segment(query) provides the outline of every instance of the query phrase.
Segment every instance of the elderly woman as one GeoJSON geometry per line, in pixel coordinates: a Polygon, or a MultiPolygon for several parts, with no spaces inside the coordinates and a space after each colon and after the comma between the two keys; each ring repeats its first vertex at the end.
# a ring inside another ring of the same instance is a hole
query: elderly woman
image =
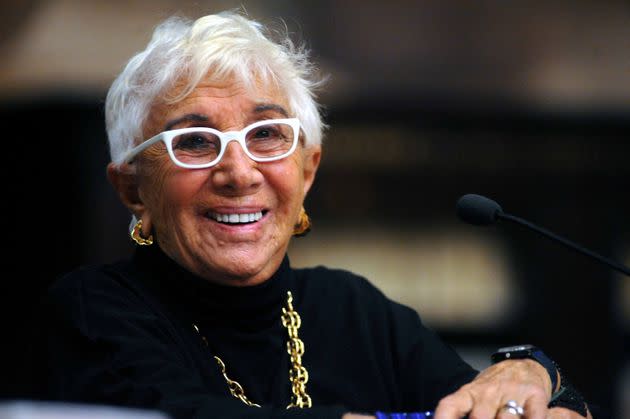
{"type": "Polygon", "coordinates": [[[303,49],[297,48],[288,40],[272,42],[261,25],[233,12],[188,20],[173,17],[157,27],[147,49],[133,57],[111,87],[106,101],[106,119],[112,160],[107,169],[109,179],[132,216],[131,237],[138,245],[131,260],[102,266],[83,267],[60,278],[49,291],[54,313],[50,320],[51,397],[60,400],[129,406],[160,410],[175,418],[306,418],[397,417],[393,414],[435,410],[435,418],[457,418],[466,415],[476,418],[522,416],[541,419],[548,415],[589,416],[584,404],[541,351],[522,348],[499,351],[494,365],[481,373],[473,369],[424,325],[413,310],[390,300],[366,280],[346,271],[323,268],[292,269],[286,254],[292,235],[303,235],[310,226],[303,204],[320,163],[323,124],[313,94],[312,68],[303,49]],[[547,410],[549,401],[560,393],[571,394],[573,402],[547,410]]]}

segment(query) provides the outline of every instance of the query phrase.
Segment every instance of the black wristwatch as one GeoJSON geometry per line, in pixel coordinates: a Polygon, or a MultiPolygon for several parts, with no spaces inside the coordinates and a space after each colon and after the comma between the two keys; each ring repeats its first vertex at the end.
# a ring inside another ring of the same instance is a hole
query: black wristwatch
{"type": "Polygon", "coordinates": [[[537,347],[529,344],[500,348],[490,357],[493,364],[510,359],[531,359],[536,361],[542,365],[547,371],[550,377],[552,386],[552,395],[556,392],[556,388],[558,383],[559,369],[555,362],[548,357],[544,352],[537,347]]]}
{"type": "Polygon", "coordinates": [[[552,393],[548,407],[563,407],[574,411],[587,418],[587,406],[582,396],[562,374],[561,370],[556,363],[552,360],[540,349],[532,345],[522,345],[500,348],[491,357],[492,363],[495,364],[502,361],[510,359],[531,359],[536,361],[545,367],[551,379],[552,387],[552,393]],[[560,387],[558,388],[558,380],[560,376],[560,387]]]}

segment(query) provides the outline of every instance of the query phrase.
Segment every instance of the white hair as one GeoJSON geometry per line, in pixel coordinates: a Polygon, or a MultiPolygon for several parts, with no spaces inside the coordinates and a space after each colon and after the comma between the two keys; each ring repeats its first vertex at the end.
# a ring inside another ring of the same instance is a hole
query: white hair
{"type": "Polygon", "coordinates": [[[321,144],[324,127],[314,93],[322,80],[315,80],[314,69],[308,58],[308,51],[302,46],[296,46],[286,34],[280,42],[272,41],[261,24],[232,11],[202,17],[194,21],[180,17],[170,17],[156,27],[151,40],[145,50],[132,57],[109,89],[105,105],[106,126],[112,163],[120,164],[126,152],[143,140],[142,133],[152,105],[160,101],[175,103],[185,97],[207,76],[222,82],[233,76],[250,88],[260,81],[264,84],[275,83],[286,96],[291,113],[301,121],[306,146],[321,144]],[[173,93],[175,85],[182,88],[173,93]]]}

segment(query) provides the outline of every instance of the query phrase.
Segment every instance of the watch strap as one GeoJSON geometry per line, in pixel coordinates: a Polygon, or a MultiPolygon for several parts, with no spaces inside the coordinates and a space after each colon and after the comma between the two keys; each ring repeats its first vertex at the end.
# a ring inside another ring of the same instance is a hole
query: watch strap
{"type": "Polygon", "coordinates": [[[584,398],[563,375],[561,386],[558,392],[555,393],[548,405],[549,408],[556,407],[562,407],[576,412],[582,416],[587,418],[587,407],[584,398]]]}
{"type": "Polygon", "coordinates": [[[558,386],[558,378],[560,375],[560,370],[556,363],[550,358],[540,349],[535,349],[532,353],[532,358],[541,364],[547,371],[550,377],[551,381],[552,395],[556,393],[556,390],[558,386]]]}

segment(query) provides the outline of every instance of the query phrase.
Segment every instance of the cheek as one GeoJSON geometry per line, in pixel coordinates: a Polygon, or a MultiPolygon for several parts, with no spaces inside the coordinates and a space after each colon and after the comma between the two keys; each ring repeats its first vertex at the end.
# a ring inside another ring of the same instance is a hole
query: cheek
{"type": "Polygon", "coordinates": [[[303,189],[304,181],[300,164],[291,161],[291,164],[286,164],[274,169],[267,178],[271,186],[280,200],[282,205],[288,206],[290,210],[301,207],[303,196],[303,189]]]}
{"type": "Polygon", "coordinates": [[[176,168],[168,159],[155,159],[145,166],[142,176],[141,198],[154,217],[163,218],[168,214],[173,212],[191,202],[191,198],[197,190],[199,185],[203,180],[196,180],[200,177],[198,172],[176,168]]]}

